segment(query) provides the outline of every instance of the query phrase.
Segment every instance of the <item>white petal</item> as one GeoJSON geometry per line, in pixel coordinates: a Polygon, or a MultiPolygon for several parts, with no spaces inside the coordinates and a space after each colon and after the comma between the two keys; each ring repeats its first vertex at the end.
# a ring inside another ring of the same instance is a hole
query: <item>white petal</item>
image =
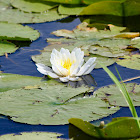
{"type": "Polygon", "coordinates": [[[69,78],[67,77],[60,77],[60,79],[59,77],[60,81],[64,82],[68,82],[69,80],[69,78]]]}
{"type": "Polygon", "coordinates": [[[43,69],[39,68],[36,69],[41,73],[45,75],[48,75],[48,72],[43,69]]]}
{"type": "Polygon", "coordinates": [[[78,81],[79,77],[70,77],[69,80],[72,81],[78,81]]]}
{"type": "Polygon", "coordinates": [[[81,68],[82,64],[83,66],[84,59],[79,63],[81,64],[77,63],[79,64],[76,63],[71,66],[70,71],[70,76],[74,76],[78,73],[81,68]]]}
{"type": "Polygon", "coordinates": [[[87,70],[88,72],[88,69],[92,66],[96,59],[96,57],[92,57],[94,58],[91,58],[82,66],[80,70],[76,75],[76,76],[80,76],[84,74],[84,72],[85,74],[87,70]]]}
{"type": "Polygon", "coordinates": [[[58,75],[62,75],[61,76],[63,75],[61,71],[56,67],[58,66],[52,65],[52,68],[54,72],[58,75]]]}
{"type": "Polygon", "coordinates": [[[83,75],[86,75],[90,73],[94,68],[96,64],[96,63],[92,65],[91,66],[83,75]]]}
{"type": "Polygon", "coordinates": [[[48,75],[53,78],[59,78],[59,76],[54,73],[50,72],[48,72],[48,75]]]}
{"type": "Polygon", "coordinates": [[[53,70],[49,67],[44,65],[45,64],[38,63],[35,65],[39,68],[41,68],[47,71],[51,71],[53,70]]]}
{"type": "Polygon", "coordinates": [[[41,73],[45,75],[48,75],[48,72],[52,72],[52,69],[47,66],[46,66],[43,64],[38,63],[37,65],[36,63],[37,69],[40,73],[41,73]]]}
{"type": "Polygon", "coordinates": [[[59,65],[57,65],[57,67],[62,74],[63,76],[67,76],[68,74],[68,70],[59,65]]]}

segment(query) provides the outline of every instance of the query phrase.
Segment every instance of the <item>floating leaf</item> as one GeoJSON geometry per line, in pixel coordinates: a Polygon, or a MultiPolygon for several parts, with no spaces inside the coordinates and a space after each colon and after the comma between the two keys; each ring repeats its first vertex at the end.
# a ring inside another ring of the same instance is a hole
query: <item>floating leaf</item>
{"type": "Polygon", "coordinates": [[[18,49],[14,44],[7,41],[0,41],[0,56],[5,55],[5,53],[12,53],[16,51],[18,49]]]}
{"type": "Polygon", "coordinates": [[[107,47],[93,46],[91,46],[89,50],[89,52],[93,54],[97,54],[102,56],[111,57],[117,57],[126,55],[130,53],[129,51],[123,50],[116,47],[117,48],[112,48],[112,49],[107,47]]]}
{"type": "Polygon", "coordinates": [[[12,0],[0,0],[0,3],[10,4],[10,1],[12,0]]]}
{"type": "Polygon", "coordinates": [[[64,14],[69,15],[79,15],[80,13],[86,6],[84,5],[80,6],[82,5],[59,5],[58,10],[60,14],[62,14],[66,15],[64,14]]]}
{"type": "Polygon", "coordinates": [[[52,32],[52,34],[56,35],[57,36],[61,36],[65,38],[55,39],[48,38],[47,40],[50,44],[49,48],[58,48],[59,46],[70,49],[74,47],[79,47],[85,52],[85,56],[89,56],[90,54],[90,53],[108,57],[114,57],[123,56],[130,53],[129,49],[127,49],[131,44],[131,40],[127,38],[129,37],[134,37],[139,36],[139,33],[123,32],[121,32],[127,28],[123,27],[119,27],[111,25],[109,25],[110,30],[97,30],[97,29],[93,27],[93,28],[88,27],[88,24],[84,22],[77,26],[77,28],[73,30],[72,31],[63,29],[52,32]]]}
{"type": "Polygon", "coordinates": [[[32,40],[36,40],[40,35],[38,31],[34,30],[31,28],[30,27],[17,24],[11,23],[2,23],[1,21],[0,26],[0,39],[15,40],[23,40],[27,41],[32,40]]]}
{"type": "Polygon", "coordinates": [[[47,2],[40,0],[27,0],[29,1],[23,0],[12,0],[11,2],[12,6],[17,8],[23,11],[30,12],[43,12],[48,10],[58,5],[55,3],[47,2]]]}
{"type": "Polygon", "coordinates": [[[107,139],[127,139],[136,138],[140,136],[140,132],[136,122],[136,118],[128,117],[123,117],[119,118],[116,118],[111,121],[111,122],[107,124],[103,127],[100,126],[100,127],[95,126],[90,123],[87,122],[80,119],[74,118],[70,119],[69,122],[80,129],[87,134],[93,137],[102,139],[106,138],[107,139]]]}
{"type": "MultiPolygon", "coordinates": [[[[59,19],[61,19],[67,17],[66,15],[64,16],[65,15],[60,15],[57,13],[57,9],[50,10],[45,13],[40,13],[42,14],[36,13],[29,13],[21,11],[17,9],[12,9],[9,7],[5,6],[5,8],[3,7],[4,8],[0,8],[0,21],[4,21],[10,23],[39,23],[49,21],[53,21],[59,19]]],[[[0,3],[0,5],[2,4],[4,3],[0,3]]]]}
{"type": "Polygon", "coordinates": [[[64,140],[61,138],[57,138],[63,134],[56,133],[46,132],[24,132],[22,133],[14,135],[16,134],[10,134],[2,135],[0,136],[0,140],[46,140],[44,139],[51,140],[64,140]]]}
{"type": "Polygon", "coordinates": [[[96,64],[95,68],[102,68],[98,63],[98,61],[103,63],[105,66],[109,66],[116,62],[116,59],[114,58],[102,57],[104,56],[90,54],[90,55],[91,56],[87,57],[84,58],[86,62],[90,57],[96,57],[97,59],[96,60],[96,64]]]}
{"type": "MultiPolygon", "coordinates": [[[[94,94],[96,94],[96,96],[102,99],[103,100],[104,100],[108,101],[111,105],[120,106],[128,106],[121,93],[116,85],[109,85],[111,86],[107,86],[97,89],[99,90],[96,90],[94,94]]],[[[133,83],[129,83],[127,84],[126,85],[126,89],[128,90],[128,94],[129,93],[134,105],[136,106],[140,106],[140,84],[133,83]]]]}
{"type": "Polygon", "coordinates": [[[130,56],[125,56],[121,57],[124,59],[119,59],[117,60],[117,64],[122,65],[120,66],[126,67],[132,69],[140,70],[140,64],[139,66],[140,62],[140,55],[139,54],[135,54],[130,56]]]}
{"type": "Polygon", "coordinates": [[[37,85],[41,83],[42,83],[42,79],[38,77],[26,76],[14,74],[0,73],[0,92],[7,91],[7,90],[16,89],[27,86],[32,85],[37,85]]]}
{"type": "Polygon", "coordinates": [[[66,4],[80,4],[84,2],[81,0],[45,0],[43,1],[54,2],[66,4]]]}
{"type": "Polygon", "coordinates": [[[138,0],[126,0],[126,2],[124,4],[125,12],[125,16],[129,16],[140,15],[140,11],[139,7],[140,5],[140,1],[138,0]]]}
{"type": "Polygon", "coordinates": [[[97,2],[90,5],[83,10],[80,14],[81,15],[106,15],[104,14],[109,15],[123,16],[122,7],[121,2],[117,1],[100,1],[102,2],[97,2]]]}
{"type": "Polygon", "coordinates": [[[10,116],[12,120],[23,123],[32,124],[56,125],[63,124],[67,124],[69,119],[72,117],[79,117],[87,121],[95,120],[109,115],[115,113],[120,108],[116,107],[112,107],[107,103],[99,98],[95,98],[92,94],[92,96],[83,98],[83,95],[81,98],[81,94],[88,92],[89,92],[94,89],[92,89],[84,86],[77,88],[73,88],[60,83],[53,81],[55,80],[50,80],[43,84],[41,84],[39,88],[23,89],[15,89],[4,92],[0,94],[0,113],[6,115],[10,116]],[[9,104],[6,103],[9,102],[9,104]]]}
{"type": "Polygon", "coordinates": [[[137,37],[131,40],[131,45],[136,48],[140,50],[140,37],[137,37]]]}

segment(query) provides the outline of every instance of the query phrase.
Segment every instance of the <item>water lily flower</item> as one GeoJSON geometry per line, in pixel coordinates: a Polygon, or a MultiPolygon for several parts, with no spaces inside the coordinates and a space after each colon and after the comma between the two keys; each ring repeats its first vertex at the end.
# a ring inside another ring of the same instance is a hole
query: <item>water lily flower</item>
{"type": "Polygon", "coordinates": [[[52,65],[52,70],[50,67],[46,66],[45,65],[40,63],[36,64],[37,68],[37,70],[41,73],[45,75],[47,75],[53,78],[58,78],[63,82],[74,81],[78,81],[80,78],[80,76],[89,74],[94,68],[96,64],[95,63],[96,57],[93,57],[89,59],[85,64],[84,61],[84,52],[79,48],[74,48],[72,52],[70,53],[68,49],[61,48],[60,52],[55,49],[52,50],[50,61],[52,65]]]}

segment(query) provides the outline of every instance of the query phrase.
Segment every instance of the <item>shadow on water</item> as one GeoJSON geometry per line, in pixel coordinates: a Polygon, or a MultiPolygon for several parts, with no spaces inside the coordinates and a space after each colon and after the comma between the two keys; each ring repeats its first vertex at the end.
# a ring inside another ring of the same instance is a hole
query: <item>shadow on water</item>
{"type": "Polygon", "coordinates": [[[86,22],[87,22],[92,25],[89,26],[96,26],[101,28],[102,29],[106,26],[104,25],[110,24],[114,24],[112,25],[127,27],[129,31],[136,32],[140,32],[140,15],[138,16],[121,17],[120,16],[102,15],[104,16],[88,16],[80,17],[81,22],[85,21],[86,22]]]}

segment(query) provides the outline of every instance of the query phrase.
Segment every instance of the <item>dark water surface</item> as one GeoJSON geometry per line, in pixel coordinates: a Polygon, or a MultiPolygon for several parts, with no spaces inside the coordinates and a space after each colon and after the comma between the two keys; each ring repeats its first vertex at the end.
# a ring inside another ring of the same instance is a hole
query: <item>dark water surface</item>
{"type": "MultiPolygon", "coordinates": [[[[0,57],[0,62],[1,68],[0,66],[0,71],[4,71],[6,73],[11,73],[25,75],[35,76],[42,77],[43,75],[38,72],[34,63],[31,59],[31,56],[34,55],[39,54],[39,50],[41,50],[49,44],[46,42],[46,38],[56,38],[54,35],[50,34],[53,31],[61,29],[67,29],[71,30],[77,26],[80,22],[79,18],[77,18],[72,21],[67,23],[55,22],[44,23],[36,24],[26,24],[29,26],[39,31],[41,35],[40,34],[40,38],[33,42],[29,45],[22,47],[15,52],[16,53],[10,54],[7,59],[5,56],[0,57]]],[[[69,125],[50,126],[34,125],[28,125],[14,122],[5,117],[4,118],[0,118],[0,135],[10,133],[14,133],[34,131],[41,131],[56,132],[64,134],[62,137],[65,138],[69,138],[69,135],[71,135],[72,129],[76,134],[76,130],[74,128],[70,128],[70,133],[69,130],[69,125]]],[[[91,74],[94,78],[97,84],[97,87],[108,85],[113,83],[109,76],[105,73],[103,69],[96,69],[98,70],[93,70],[91,74]]],[[[120,66],[116,64],[113,65],[108,68],[116,75],[118,74],[115,71],[115,66],[117,67],[121,76],[123,80],[134,77],[139,76],[140,76],[140,71],[136,70],[128,69],[120,66]]],[[[103,119],[101,119],[107,122],[112,119],[112,117],[132,116],[128,108],[121,108],[118,112],[103,119]]],[[[137,107],[138,114],[140,117],[140,107],[137,107]]],[[[135,82],[140,83],[140,79],[139,79],[132,81],[135,82]]],[[[77,131],[77,133],[81,133],[78,130],[77,131]]],[[[77,139],[81,139],[79,138],[77,137],[77,139]]]]}

